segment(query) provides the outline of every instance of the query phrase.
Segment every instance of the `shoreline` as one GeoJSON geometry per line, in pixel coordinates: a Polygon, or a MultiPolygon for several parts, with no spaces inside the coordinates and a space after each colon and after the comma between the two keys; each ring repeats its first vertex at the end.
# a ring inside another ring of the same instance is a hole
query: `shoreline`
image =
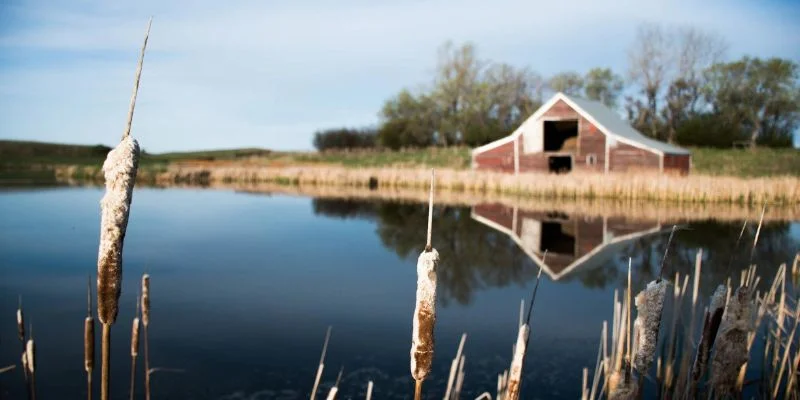
{"type": "MultiPolygon", "coordinates": [[[[710,220],[740,222],[744,219],[757,224],[763,206],[730,203],[718,204],[688,203],[662,203],[647,201],[578,198],[572,199],[551,199],[499,193],[461,192],[440,189],[436,191],[437,203],[448,206],[463,206],[470,207],[482,204],[496,204],[528,211],[550,211],[594,217],[599,216],[672,221],[687,221],[710,220]]],[[[203,184],[195,182],[176,183],[165,181],[142,180],[136,184],[136,189],[201,189],[230,191],[258,195],[279,195],[350,201],[379,201],[408,202],[422,204],[427,202],[429,193],[425,188],[391,187],[371,189],[367,186],[348,186],[293,184],[269,182],[207,182],[203,184]]],[[[768,206],[764,218],[764,222],[800,221],[800,204],[768,206]]],[[[103,181],[64,179],[60,183],[69,186],[79,186],[102,187],[103,181]]]]}
{"type": "MultiPolygon", "coordinates": [[[[503,173],[441,168],[436,170],[437,187],[442,192],[549,199],[577,199],[649,202],[661,204],[729,204],[760,207],[766,203],[772,206],[800,206],[800,178],[788,176],[753,178],[742,178],[726,176],[692,175],[685,177],[636,172],[602,175],[591,173],[573,173],[562,175],[524,173],[517,176],[503,173]]],[[[238,164],[197,165],[189,164],[174,164],[162,169],[141,168],[137,181],[163,185],[190,184],[197,186],[227,184],[271,184],[287,186],[311,186],[336,188],[340,190],[351,188],[423,190],[429,184],[430,168],[356,168],[335,166],[303,165],[284,167],[238,164]]],[[[102,182],[101,166],[54,166],[57,181],[76,179],[102,182]]]]}

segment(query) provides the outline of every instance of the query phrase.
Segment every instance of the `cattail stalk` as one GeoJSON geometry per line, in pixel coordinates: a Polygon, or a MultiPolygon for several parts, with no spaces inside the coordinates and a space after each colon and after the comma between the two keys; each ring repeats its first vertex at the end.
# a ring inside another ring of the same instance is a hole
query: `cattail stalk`
{"type": "Polygon", "coordinates": [[[149,293],[150,289],[150,275],[145,273],[142,277],[141,284],[141,309],[142,317],[141,321],[143,328],[144,355],[145,377],[145,394],[146,400],[150,399],[151,392],[150,387],[150,374],[149,345],[148,334],[150,318],[150,297],[149,293]]]}
{"type": "Polygon", "coordinates": [[[130,389],[130,400],[134,400],[135,388],[135,382],[136,360],[138,356],[139,342],[140,320],[139,316],[140,308],[140,297],[137,295],[136,304],[136,314],[133,320],[131,338],[131,366],[130,389]]]}
{"type": "Polygon", "coordinates": [[[89,279],[87,290],[87,316],[85,317],[84,332],[84,366],[87,376],[87,399],[91,400],[92,396],[92,375],[94,364],[95,343],[94,328],[94,319],[92,315],[92,309],[91,276],[89,279]]]}
{"type": "Polygon", "coordinates": [[[343,367],[341,367],[338,376],[334,385],[330,390],[327,397],[326,396],[326,400],[335,400],[339,387],[343,371],[343,367]]]}
{"type": "Polygon", "coordinates": [[[725,307],[726,289],[725,285],[719,285],[711,297],[710,304],[705,314],[700,340],[694,363],[692,368],[690,388],[693,391],[699,381],[706,371],[710,354],[719,329],[725,307]]]}
{"type": "Polygon", "coordinates": [[[130,136],[131,126],[147,42],[152,22],[152,17],[148,24],[135,76],[135,81],[126,126],[120,144],[109,152],[103,166],[106,190],[105,194],[101,201],[101,223],[97,278],[98,317],[103,326],[102,341],[101,400],[107,400],[110,392],[110,330],[116,319],[118,312],[122,281],[122,267],[124,240],[128,223],[133,190],[137,174],[140,151],[138,142],[130,136]]]}
{"type": "Polygon", "coordinates": [[[29,382],[29,378],[28,369],[25,365],[27,361],[26,351],[25,330],[25,321],[23,309],[22,304],[22,297],[20,294],[18,304],[18,308],[16,314],[17,327],[18,339],[20,343],[22,351],[22,367],[23,375],[26,387],[28,391],[28,398],[31,398],[29,382]]]}
{"type": "Polygon", "coordinates": [[[748,361],[748,333],[752,330],[751,321],[751,307],[750,288],[741,286],[730,298],[723,315],[716,341],[714,354],[712,358],[712,364],[710,384],[714,391],[716,396],[723,396],[735,394],[740,368],[748,361]]]}
{"type": "Polygon", "coordinates": [[[521,378],[528,338],[530,331],[529,325],[526,323],[519,328],[514,355],[512,360],[507,388],[507,395],[505,398],[509,400],[518,400],[520,393],[521,378]]]}
{"type": "Polygon", "coordinates": [[[444,400],[449,400],[451,399],[458,372],[458,364],[461,357],[464,345],[466,338],[466,333],[463,333],[458,347],[456,357],[452,360],[451,364],[450,373],[448,377],[448,381],[446,390],[444,400]]]}
{"type": "Polygon", "coordinates": [[[316,399],[316,394],[321,378],[324,368],[324,361],[331,333],[331,326],[329,326],[327,330],[325,339],[317,372],[312,390],[310,397],[312,400],[316,399]]]}
{"type": "Polygon", "coordinates": [[[373,386],[373,381],[369,380],[368,382],[366,394],[366,400],[371,400],[372,396],[373,386]]]}
{"type": "Polygon", "coordinates": [[[439,260],[439,255],[436,249],[431,246],[432,229],[433,196],[435,184],[435,172],[432,170],[429,204],[427,239],[425,248],[418,258],[417,267],[417,279],[416,304],[412,324],[412,340],[410,366],[412,376],[415,380],[415,400],[421,400],[422,384],[429,374],[431,369],[434,352],[434,329],[436,318],[435,310],[436,298],[437,267],[439,260]]]}

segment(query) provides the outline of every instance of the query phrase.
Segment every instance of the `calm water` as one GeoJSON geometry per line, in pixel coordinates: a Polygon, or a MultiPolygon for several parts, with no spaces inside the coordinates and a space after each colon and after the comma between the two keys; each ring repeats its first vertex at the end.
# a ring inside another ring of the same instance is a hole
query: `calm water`
{"type": "MultiPolygon", "coordinates": [[[[113,330],[112,385],[116,399],[128,398],[129,340],[138,282],[144,270],[152,274],[151,365],[181,370],[153,375],[155,398],[226,399],[309,398],[327,326],[333,327],[323,380],[324,393],[343,366],[342,398],[363,398],[368,379],[375,382],[374,398],[409,398],[413,387],[408,364],[416,277],[415,262],[425,240],[426,206],[411,203],[365,202],[185,189],[137,189],[126,240],[122,307],[113,330]]],[[[611,318],[613,290],[623,286],[628,258],[633,257],[635,290],[656,275],[671,224],[679,221],[632,221],[619,216],[593,217],[525,210],[487,204],[474,207],[436,207],[433,242],[441,255],[434,372],[425,386],[430,398],[442,397],[450,364],[462,332],[467,332],[464,399],[495,389],[497,374],[509,365],[518,324],[520,299],[529,299],[538,269],[535,257],[547,248],[548,260],[536,300],[532,337],[525,371],[523,397],[544,399],[579,398],[582,367],[593,369],[602,322],[611,318]]],[[[14,314],[20,294],[37,343],[37,379],[41,398],[85,398],[81,329],[86,307],[86,280],[96,267],[101,188],[0,191],[0,367],[20,360],[14,314]]],[[[732,248],[743,222],[692,221],[673,241],[666,273],[690,272],[697,248],[705,249],[701,289],[705,296],[727,276],[731,256],[743,252],[732,248]]],[[[786,222],[765,225],[755,257],[766,276],[800,249],[799,224],[786,222]]],[[[23,398],[20,370],[0,375],[0,398],[23,398]]]]}

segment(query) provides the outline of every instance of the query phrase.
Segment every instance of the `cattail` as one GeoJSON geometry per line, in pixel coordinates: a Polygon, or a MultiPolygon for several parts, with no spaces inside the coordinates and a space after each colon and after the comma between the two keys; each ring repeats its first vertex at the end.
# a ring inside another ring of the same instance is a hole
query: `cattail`
{"type": "Polygon", "coordinates": [[[717,396],[731,395],[735,392],[740,369],[748,361],[748,333],[752,330],[751,321],[752,306],[750,296],[750,288],[741,286],[730,298],[724,312],[715,345],[715,349],[712,361],[710,384],[717,396]]]}
{"type": "Polygon", "coordinates": [[[725,306],[726,293],[727,289],[724,285],[719,285],[711,297],[710,304],[704,318],[700,341],[692,370],[692,384],[696,384],[705,373],[710,353],[714,343],[722,318],[725,306]]]}
{"type": "Polygon", "coordinates": [[[150,281],[150,275],[145,273],[142,277],[141,282],[141,299],[140,303],[141,311],[141,321],[144,328],[144,354],[145,376],[145,395],[146,399],[150,400],[150,384],[149,349],[148,330],[150,318],[150,297],[149,293],[150,281]]]}
{"type": "Polygon", "coordinates": [[[646,374],[647,370],[654,360],[660,326],[663,307],[666,290],[669,284],[666,280],[659,279],[650,282],[645,289],[635,297],[635,303],[638,313],[634,323],[634,359],[633,366],[640,374],[646,374]]]}
{"type": "Polygon", "coordinates": [[[638,390],[638,385],[636,381],[632,379],[631,374],[621,371],[614,371],[609,379],[614,383],[613,390],[609,391],[608,400],[632,400],[636,398],[636,394],[638,390]]]}
{"type": "Polygon", "coordinates": [[[148,24],[136,71],[133,93],[130,102],[126,126],[121,142],[109,152],[102,168],[104,174],[106,191],[101,201],[101,225],[97,269],[97,297],[98,317],[103,326],[102,337],[101,400],[107,400],[109,395],[110,375],[110,330],[116,319],[118,312],[122,281],[122,267],[124,240],[126,234],[133,191],[137,174],[140,151],[139,144],[130,134],[133,116],[146,47],[152,22],[152,17],[148,24]]]}
{"type": "Polygon", "coordinates": [[[150,298],[149,294],[150,278],[149,274],[143,274],[141,282],[141,321],[144,326],[148,328],[150,317],[150,298]]]}
{"type": "Polygon", "coordinates": [[[136,359],[138,355],[140,322],[139,314],[140,306],[140,299],[137,295],[136,304],[137,305],[136,314],[132,324],[131,343],[131,371],[130,394],[130,399],[133,400],[135,391],[135,381],[136,359]]]}
{"type": "Polygon", "coordinates": [[[22,300],[20,295],[19,300],[18,307],[16,315],[17,324],[18,338],[20,342],[24,345],[25,341],[25,337],[24,316],[22,306],[22,300]]]}
{"type": "Polygon", "coordinates": [[[29,377],[29,391],[31,398],[35,400],[36,396],[35,371],[36,362],[34,341],[32,337],[26,343],[26,363],[25,365],[27,369],[29,377]]]}
{"type": "Polygon", "coordinates": [[[435,176],[432,170],[429,204],[427,239],[425,248],[418,258],[417,271],[416,305],[412,322],[412,344],[410,353],[411,357],[410,367],[412,375],[416,382],[415,391],[415,399],[421,399],[422,382],[426,379],[430,372],[432,364],[434,351],[434,327],[436,319],[435,310],[437,273],[436,269],[439,261],[439,255],[436,249],[432,247],[431,240],[433,204],[433,197],[435,181],[435,176]]]}
{"type": "Polygon", "coordinates": [[[507,394],[506,398],[510,400],[519,400],[521,378],[522,372],[528,338],[530,331],[529,324],[523,324],[519,329],[514,355],[512,360],[508,383],[507,386],[507,394]]]}
{"type": "Polygon", "coordinates": [[[110,151],[103,166],[106,184],[106,193],[101,201],[102,211],[102,216],[98,264],[98,317],[103,325],[110,325],[115,322],[119,307],[118,302],[121,290],[122,278],[122,252],[132,198],[132,192],[135,182],[140,150],[137,141],[130,136],[126,136],[116,148],[110,151]]]}

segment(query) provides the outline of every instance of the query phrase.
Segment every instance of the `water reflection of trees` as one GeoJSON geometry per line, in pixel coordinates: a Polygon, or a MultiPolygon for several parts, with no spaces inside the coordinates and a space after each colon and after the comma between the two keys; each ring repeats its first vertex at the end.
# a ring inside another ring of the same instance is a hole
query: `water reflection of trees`
{"type": "MultiPolygon", "coordinates": [[[[523,285],[533,280],[538,270],[535,264],[518,246],[512,238],[472,219],[469,207],[436,207],[434,217],[433,244],[442,255],[438,278],[442,303],[454,301],[468,305],[475,291],[492,287],[503,287],[513,284],[523,285]]],[[[742,226],[740,222],[726,223],[707,220],[687,223],[690,229],[679,231],[673,239],[664,272],[664,276],[673,277],[677,271],[683,275],[693,272],[697,248],[703,248],[703,263],[701,279],[701,291],[708,296],[715,286],[731,276],[738,280],[739,271],[748,265],[755,229],[754,225],[749,227],[738,247],[734,246],[742,226]]],[[[427,208],[426,204],[381,202],[317,198],[313,200],[314,214],[344,218],[362,218],[376,221],[378,234],[384,246],[396,253],[400,258],[414,260],[424,247],[427,219],[427,208]]],[[[634,286],[639,289],[657,276],[668,238],[667,233],[638,238],[631,241],[607,261],[593,268],[580,268],[562,278],[559,282],[579,282],[587,288],[602,288],[621,285],[627,278],[628,257],[632,258],[634,265],[634,286]]],[[[800,247],[800,243],[789,235],[789,222],[766,223],[761,230],[758,244],[753,257],[765,282],[773,275],[780,264],[791,260],[800,247]]]]}

